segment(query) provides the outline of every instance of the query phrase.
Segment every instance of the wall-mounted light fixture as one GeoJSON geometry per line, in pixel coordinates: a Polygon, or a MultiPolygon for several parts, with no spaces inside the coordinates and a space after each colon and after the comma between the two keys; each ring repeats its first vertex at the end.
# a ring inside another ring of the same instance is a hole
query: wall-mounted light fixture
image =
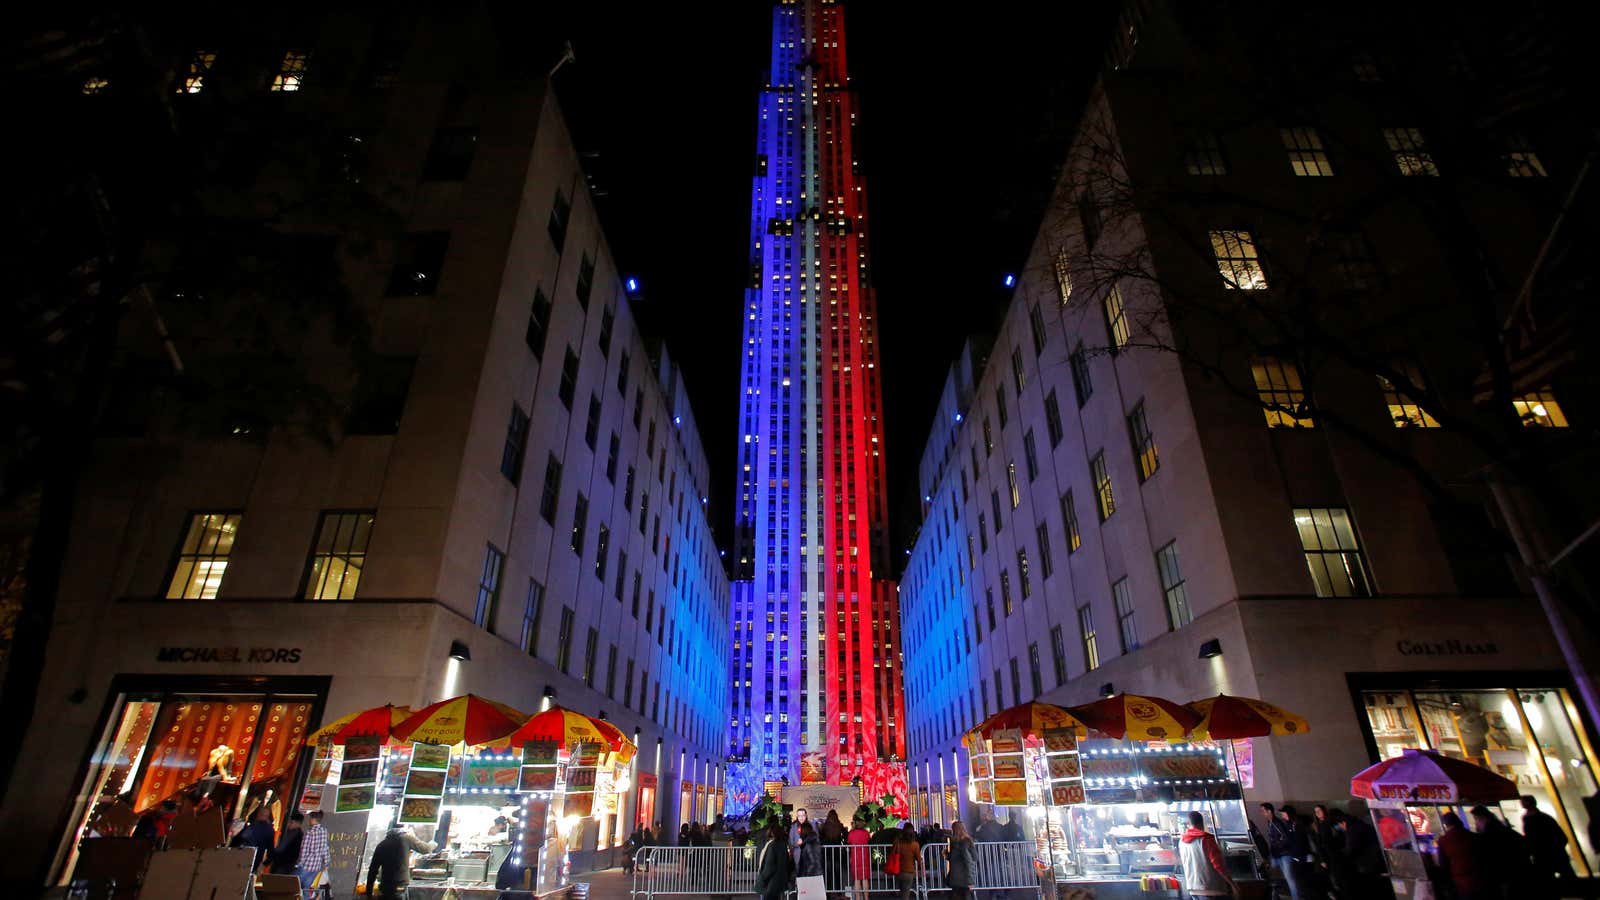
{"type": "Polygon", "coordinates": [[[450,647],[449,654],[449,658],[463,662],[471,661],[471,656],[469,647],[464,641],[458,640],[453,640],[450,647]]]}
{"type": "Polygon", "coordinates": [[[1112,697],[1115,693],[1113,683],[1107,682],[1100,687],[1100,695],[1103,697],[1112,697]]]}
{"type": "Polygon", "coordinates": [[[1219,639],[1214,638],[1204,642],[1199,649],[1199,658],[1204,659],[1208,659],[1220,656],[1224,653],[1219,639]]]}

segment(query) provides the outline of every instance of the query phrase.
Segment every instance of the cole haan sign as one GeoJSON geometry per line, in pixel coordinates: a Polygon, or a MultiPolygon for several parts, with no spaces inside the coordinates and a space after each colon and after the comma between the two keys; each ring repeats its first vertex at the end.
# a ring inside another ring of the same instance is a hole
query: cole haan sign
{"type": "Polygon", "coordinates": [[[1441,641],[1416,641],[1403,639],[1396,642],[1396,648],[1400,655],[1407,656],[1469,656],[1500,654],[1500,648],[1492,641],[1475,642],[1452,639],[1441,641]]]}
{"type": "Polygon", "coordinates": [[[167,663],[299,663],[302,653],[301,648],[248,647],[161,647],[157,653],[157,661],[167,663]]]}

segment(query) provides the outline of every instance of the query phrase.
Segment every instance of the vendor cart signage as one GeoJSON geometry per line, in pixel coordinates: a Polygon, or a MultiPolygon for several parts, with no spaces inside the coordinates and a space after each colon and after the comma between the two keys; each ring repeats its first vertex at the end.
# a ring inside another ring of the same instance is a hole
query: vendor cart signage
{"type": "Polygon", "coordinates": [[[442,802],[442,798],[436,797],[420,797],[406,796],[402,802],[399,813],[399,821],[403,823],[421,823],[432,824],[436,823],[439,817],[442,802]]]}
{"type": "Polygon", "coordinates": [[[337,790],[335,811],[341,813],[371,810],[375,806],[376,792],[376,786],[372,784],[355,786],[340,786],[337,790]]]}
{"type": "Polygon", "coordinates": [[[1141,759],[1146,776],[1154,779],[1222,778],[1226,775],[1223,759],[1215,753],[1168,755],[1169,754],[1146,755],[1141,759]]]}
{"type": "Polygon", "coordinates": [[[1457,799],[1454,785],[1446,783],[1434,784],[1380,784],[1373,785],[1373,793],[1376,800],[1398,800],[1452,802],[1457,799]]]}
{"type": "Polygon", "coordinates": [[[462,783],[463,788],[499,789],[512,792],[518,788],[520,766],[514,758],[509,761],[502,759],[485,759],[469,758],[466,762],[462,783]]]}
{"type": "Polygon", "coordinates": [[[448,745],[417,743],[413,745],[411,769],[445,770],[449,767],[450,759],[450,749],[448,745]]]}
{"type": "Polygon", "coordinates": [[[302,647],[189,647],[175,646],[157,648],[157,662],[168,663],[254,663],[293,664],[301,661],[302,647]]]}

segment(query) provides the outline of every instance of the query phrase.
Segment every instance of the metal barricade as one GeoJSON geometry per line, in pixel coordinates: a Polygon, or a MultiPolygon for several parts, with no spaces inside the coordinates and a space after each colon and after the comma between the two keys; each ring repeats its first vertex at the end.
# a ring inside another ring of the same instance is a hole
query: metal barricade
{"type": "MultiPolygon", "coordinates": [[[[970,891],[976,894],[982,892],[1031,892],[1036,899],[1042,897],[1043,876],[1035,861],[1037,847],[1032,841],[974,843],[970,891]]],[[[949,888],[945,882],[946,856],[949,850],[949,844],[941,843],[922,847],[921,892],[947,892],[949,888]]],[[[1020,893],[1015,900],[1022,900],[1020,893]]]]}
{"type": "MultiPolygon", "coordinates": [[[[754,893],[758,847],[681,848],[652,846],[637,853],[631,894],[636,898],[679,895],[712,896],[754,893]]],[[[829,900],[896,900],[906,888],[917,898],[928,898],[931,893],[947,894],[950,890],[945,881],[946,843],[922,847],[920,868],[905,883],[900,876],[883,871],[893,845],[867,845],[822,845],[820,873],[823,879],[829,900]]],[[[971,892],[1002,895],[988,900],[1042,900],[1042,875],[1034,859],[1036,848],[1031,841],[974,844],[971,892]]],[[[791,899],[797,893],[792,885],[784,895],[791,899]]]]}
{"type": "Polygon", "coordinates": [[[631,894],[636,897],[672,896],[677,895],[707,896],[753,894],[758,848],[738,846],[696,847],[672,847],[658,846],[642,848],[635,856],[631,894]]]}

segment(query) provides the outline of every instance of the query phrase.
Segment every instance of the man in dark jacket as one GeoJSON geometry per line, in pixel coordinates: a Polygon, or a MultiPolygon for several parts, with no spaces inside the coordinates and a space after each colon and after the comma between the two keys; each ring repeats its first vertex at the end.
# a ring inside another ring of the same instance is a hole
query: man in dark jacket
{"type": "Polygon", "coordinates": [[[299,855],[304,817],[303,813],[296,811],[291,814],[279,839],[269,858],[271,871],[276,874],[294,874],[299,855]]]}
{"type": "MultiPolygon", "coordinates": [[[[1298,821],[1296,808],[1287,804],[1278,810],[1268,825],[1266,836],[1272,858],[1282,873],[1289,889],[1292,900],[1301,900],[1301,884],[1304,874],[1302,866],[1309,853],[1309,846],[1305,832],[1298,821]]],[[[1272,805],[1264,803],[1260,808],[1269,815],[1273,813],[1272,805]]]]}
{"type": "Polygon", "coordinates": [[[260,806],[252,813],[248,824],[230,841],[230,846],[255,849],[252,865],[253,870],[258,867],[265,856],[273,850],[275,837],[271,819],[271,811],[265,806],[260,806]]]}
{"type": "Polygon", "coordinates": [[[1545,885],[1551,877],[1568,878],[1575,877],[1568,851],[1569,838],[1565,831],[1553,817],[1538,809],[1537,802],[1533,796],[1525,795],[1519,799],[1524,812],[1522,832],[1527,842],[1537,881],[1545,885]]]}
{"type": "Polygon", "coordinates": [[[757,869],[754,886],[754,891],[766,900],[779,900],[788,889],[792,870],[786,835],[780,826],[774,825],[768,829],[757,857],[757,869]]]}
{"type": "Polygon", "coordinates": [[[1479,805],[1472,808],[1471,815],[1488,863],[1488,874],[1492,884],[1490,897],[1524,897],[1531,880],[1529,850],[1525,838],[1510,828],[1486,806],[1479,805]]]}
{"type": "Polygon", "coordinates": [[[1001,827],[989,811],[983,809],[980,813],[981,821],[975,831],[974,837],[977,842],[988,843],[1002,841],[1001,827]]]}
{"type": "Polygon", "coordinates": [[[409,853],[400,828],[392,826],[386,836],[379,842],[374,851],[367,875],[366,895],[384,900],[399,900],[401,887],[409,881],[409,853]],[[374,894],[374,881],[382,892],[374,894]]]}
{"type": "Polygon", "coordinates": [[[1015,813],[1010,813],[1006,822],[1001,828],[1001,840],[1009,842],[1019,842],[1027,839],[1015,813]]]}

